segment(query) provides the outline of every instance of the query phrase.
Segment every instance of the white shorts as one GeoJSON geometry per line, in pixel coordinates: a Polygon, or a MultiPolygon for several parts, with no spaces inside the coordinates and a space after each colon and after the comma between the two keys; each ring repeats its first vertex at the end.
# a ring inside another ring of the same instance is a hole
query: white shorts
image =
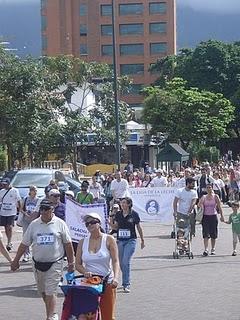
{"type": "Polygon", "coordinates": [[[233,233],[233,243],[237,243],[239,241],[240,243],[240,234],[238,234],[234,232],[233,233]]]}
{"type": "Polygon", "coordinates": [[[33,261],[33,267],[34,275],[36,282],[39,294],[45,293],[47,295],[51,295],[56,294],[58,287],[60,281],[62,276],[63,270],[63,259],[54,263],[48,271],[44,272],[40,271],[36,269],[33,261]]]}

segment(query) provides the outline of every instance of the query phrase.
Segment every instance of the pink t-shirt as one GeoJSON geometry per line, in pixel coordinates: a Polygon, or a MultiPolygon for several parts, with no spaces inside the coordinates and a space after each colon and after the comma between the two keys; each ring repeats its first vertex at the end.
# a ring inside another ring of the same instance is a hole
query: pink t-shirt
{"type": "Polygon", "coordinates": [[[205,195],[204,197],[203,202],[204,211],[204,215],[209,215],[207,216],[213,215],[217,215],[217,211],[216,209],[217,203],[215,197],[215,196],[211,199],[207,199],[205,195]]]}

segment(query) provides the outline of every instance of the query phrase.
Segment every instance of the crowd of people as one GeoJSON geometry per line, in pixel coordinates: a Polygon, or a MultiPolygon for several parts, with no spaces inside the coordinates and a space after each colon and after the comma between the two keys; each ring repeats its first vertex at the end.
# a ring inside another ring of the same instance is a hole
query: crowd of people
{"type": "MultiPolygon", "coordinates": [[[[110,320],[114,319],[116,291],[120,269],[122,276],[122,290],[129,294],[131,282],[131,261],[136,248],[138,233],[141,243],[141,249],[145,247],[144,236],[139,215],[133,208],[132,200],[129,196],[129,188],[173,187],[177,189],[173,203],[173,212],[174,218],[189,222],[191,226],[191,235],[194,236],[195,218],[196,210],[202,210],[201,222],[204,250],[202,256],[215,255],[216,241],[218,234],[218,214],[221,221],[232,225],[233,239],[233,256],[237,255],[236,246],[240,238],[239,192],[240,186],[240,163],[225,163],[221,161],[217,164],[211,165],[207,162],[203,163],[201,167],[192,168],[188,167],[179,172],[170,170],[167,172],[161,169],[151,171],[149,167],[144,170],[134,169],[130,162],[122,172],[118,171],[114,174],[102,174],[98,170],[91,179],[82,181],[80,191],[76,194],[69,190],[60,182],[51,180],[45,190],[45,199],[39,199],[37,195],[37,188],[30,185],[29,194],[22,200],[18,190],[11,186],[9,178],[1,180],[0,201],[0,212],[1,224],[5,229],[7,240],[6,248],[3,244],[2,235],[0,231],[0,251],[11,264],[11,269],[15,272],[20,266],[19,261],[27,262],[32,259],[34,273],[37,285],[46,307],[46,320],[58,320],[56,309],[56,294],[59,282],[61,278],[65,259],[67,263],[68,273],[72,273],[75,269],[89,279],[95,274],[99,274],[106,279],[107,286],[102,297],[100,306],[103,320],[110,320]],[[87,205],[106,201],[110,230],[109,234],[104,233],[101,226],[103,222],[101,217],[96,213],[88,213],[84,218],[85,226],[89,232],[87,238],[82,239],[78,244],[72,242],[68,228],[65,222],[66,206],[65,201],[67,196],[82,205],[87,205]],[[17,224],[23,228],[23,238],[14,260],[9,253],[12,249],[12,231],[17,211],[18,215],[17,224]],[[222,202],[232,207],[232,213],[226,221],[222,209],[222,202]]],[[[186,245],[186,230],[180,230],[176,231],[179,244],[184,249],[186,245]]]]}

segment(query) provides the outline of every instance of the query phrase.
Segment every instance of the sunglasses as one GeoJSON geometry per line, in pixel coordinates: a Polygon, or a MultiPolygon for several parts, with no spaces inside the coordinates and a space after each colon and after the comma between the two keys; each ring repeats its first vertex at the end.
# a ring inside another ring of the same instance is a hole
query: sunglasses
{"type": "Polygon", "coordinates": [[[85,225],[87,228],[89,225],[93,225],[99,223],[99,221],[97,220],[91,220],[93,221],[86,222],[85,225]]]}
{"type": "Polygon", "coordinates": [[[56,198],[61,196],[58,194],[54,195],[51,195],[51,196],[56,198]]]}

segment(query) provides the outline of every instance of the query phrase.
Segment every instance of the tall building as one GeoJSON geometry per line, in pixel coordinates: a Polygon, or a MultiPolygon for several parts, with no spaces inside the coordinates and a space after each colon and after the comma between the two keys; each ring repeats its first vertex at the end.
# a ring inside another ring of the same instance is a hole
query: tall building
{"type": "MultiPolygon", "coordinates": [[[[150,84],[156,79],[156,75],[152,74],[148,71],[151,64],[156,62],[157,59],[168,54],[174,54],[176,50],[176,15],[175,0],[113,0],[115,11],[115,23],[117,66],[118,74],[127,75],[134,80],[130,93],[122,99],[129,103],[129,106],[137,110],[142,106],[142,96],[138,94],[142,87],[150,84]]],[[[42,30],[42,51],[43,55],[54,56],[60,54],[71,54],[81,58],[86,61],[94,61],[112,64],[112,0],[41,0],[42,30]]]]}

